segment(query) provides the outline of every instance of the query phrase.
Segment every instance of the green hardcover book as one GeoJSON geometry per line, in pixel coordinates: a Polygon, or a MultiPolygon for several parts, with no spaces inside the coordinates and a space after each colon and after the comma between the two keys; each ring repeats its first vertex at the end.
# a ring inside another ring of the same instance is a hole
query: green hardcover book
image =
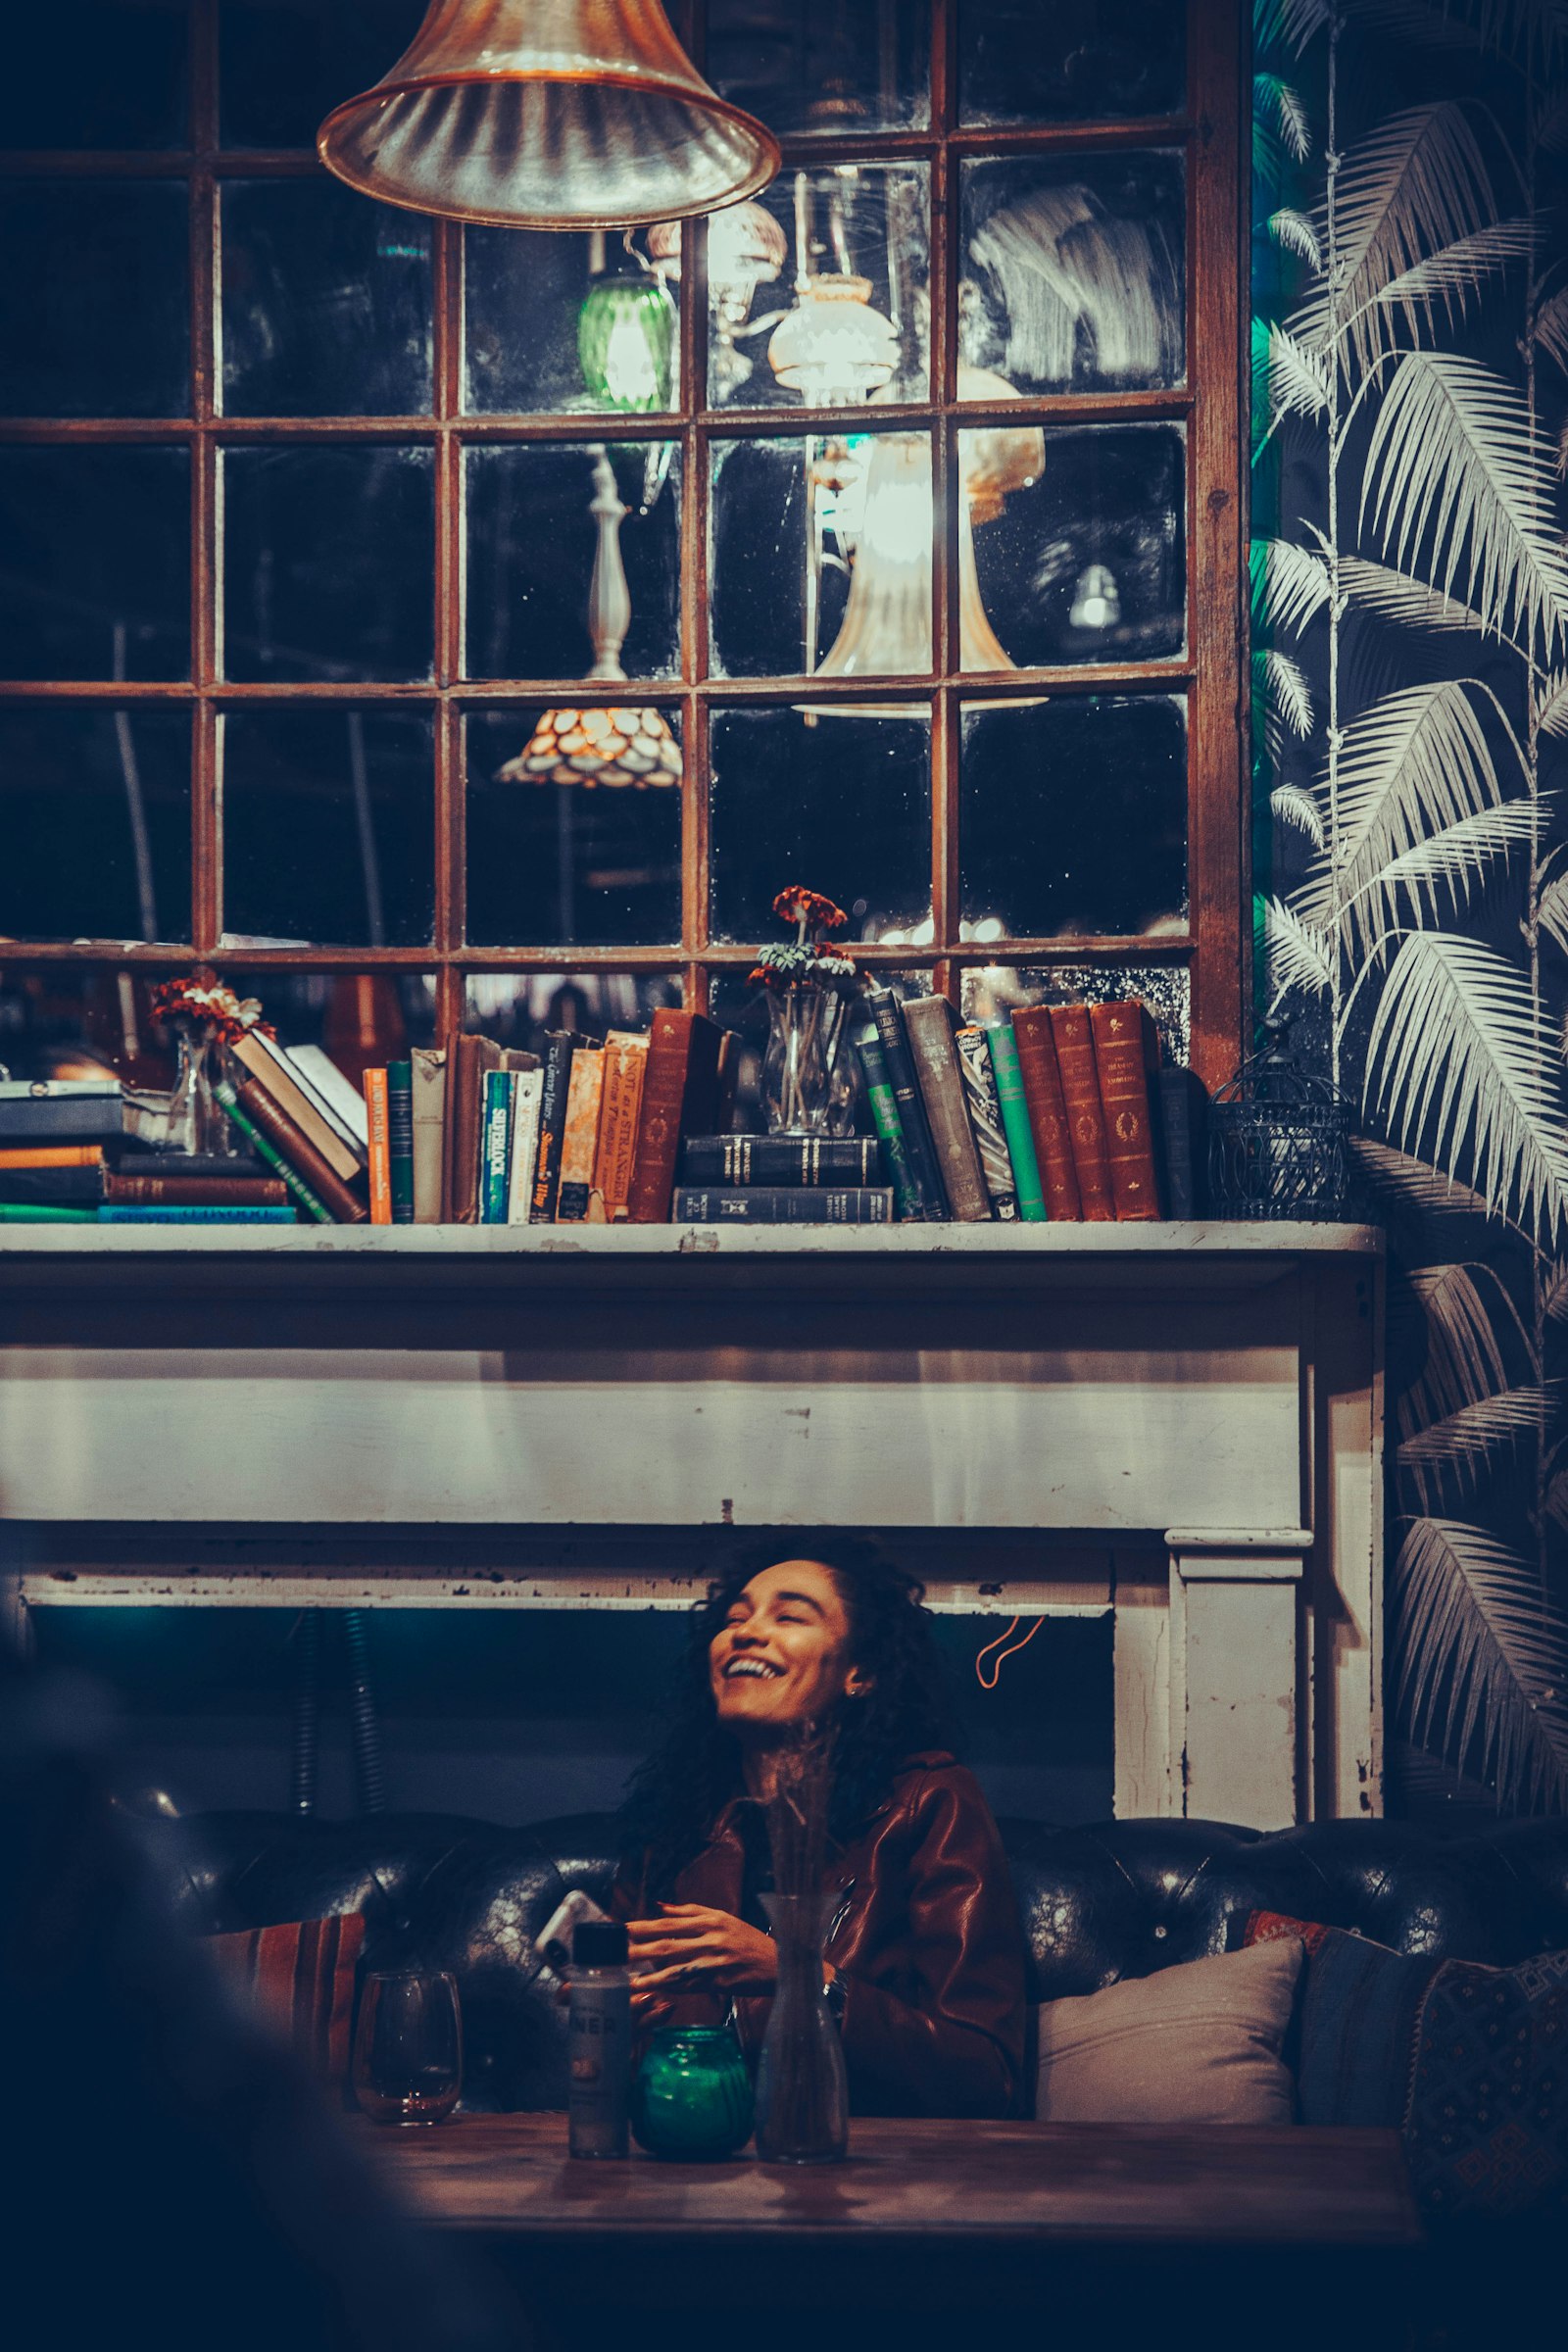
{"type": "Polygon", "coordinates": [[[74,1208],[49,1204],[20,1203],[0,1203],[0,1223],[98,1222],[100,1213],[97,1208],[74,1208]]]}
{"type": "Polygon", "coordinates": [[[413,1068],[409,1058],[386,1064],[388,1155],[391,1219],[394,1224],[414,1223],[414,1193],[413,1068]]]}
{"type": "Polygon", "coordinates": [[[1026,1222],[1049,1221],[1018,1061],[1016,1046],[1009,1024],[987,1025],[986,1035],[996,1081],[1001,1118],[1016,1183],[1019,1219],[1026,1222]]]}
{"type": "Polygon", "coordinates": [[[514,1073],[499,1069],[486,1072],[480,1123],[479,1222],[483,1224],[506,1224],[508,1220],[514,1099],[514,1073]]]}
{"type": "Polygon", "coordinates": [[[898,1105],[888,1069],[881,1039],[874,1025],[857,1032],[854,1041],[862,1064],[872,1117],[882,1149],[883,1159],[894,1190],[899,1219],[919,1218],[923,1205],[911,1172],[898,1105]]]}
{"type": "Polygon", "coordinates": [[[298,1175],[292,1166],[243,1111],[231,1084],[224,1078],[214,1087],[214,1094],[229,1120],[247,1140],[253,1152],[274,1171],[309,1216],[316,1221],[328,1223],[336,1221],[315,1191],[298,1175]]]}

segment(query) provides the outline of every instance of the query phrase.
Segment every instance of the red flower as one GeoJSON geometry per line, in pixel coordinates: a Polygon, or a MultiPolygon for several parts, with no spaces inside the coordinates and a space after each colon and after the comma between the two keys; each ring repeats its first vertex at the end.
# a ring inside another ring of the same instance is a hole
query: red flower
{"type": "Polygon", "coordinates": [[[786,921],[808,924],[820,931],[834,931],[844,927],[849,918],[829,898],[800,886],[790,886],[778,894],[773,903],[773,911],[786,921]]]}

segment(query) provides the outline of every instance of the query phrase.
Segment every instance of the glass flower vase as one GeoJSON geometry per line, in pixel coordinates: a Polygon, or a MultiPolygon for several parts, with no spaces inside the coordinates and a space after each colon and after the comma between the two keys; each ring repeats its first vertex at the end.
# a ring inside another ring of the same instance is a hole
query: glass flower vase
{"type": "Polygon", "coordinates": [[[170,1102],[166,1149],[192,1154],[226,1156],[234,1153],[232,1135],[227,1116],[214,1095],[216,1049],[212,1036],[183,1029],[178,1033],[176,1080],[170,1102]]]}
{"type": "Polygon", "coordinates": [[[808,982],[767,990],[769,1032],[760,1073],[760,1092],[770,1133],[819,1137],[827,1132],[831,1093],[826,1035],[827,1015],[832,1001],[823,990],[808,982]]]}
{"type": "Polygon", "coordinates": [[[759,2067],[756,2093],[756,2149],[761,2161],[785,2165],[841,2161],[848,2147],[848,2091],[840,2035],[825,1993],[821,1954],[826,1908],[820,1899],[776,1895],[763,1896],[772,1923],[778,1955],[777,1984],[759,2067]]]}

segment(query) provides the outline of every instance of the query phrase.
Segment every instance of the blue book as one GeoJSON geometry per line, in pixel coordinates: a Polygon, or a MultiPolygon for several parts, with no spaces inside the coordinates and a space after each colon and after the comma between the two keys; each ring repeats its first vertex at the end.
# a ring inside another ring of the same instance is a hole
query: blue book
{"type": "Polygon", "coordinates": [[[208,1222],[234,1223],[262,1222],[293,1225],[299,1221],[291,1206],[156,1205],[110,1204],[98,1208],[97,1219],[104,1222],[159,1222],[181,1223],[208,1222]]]}

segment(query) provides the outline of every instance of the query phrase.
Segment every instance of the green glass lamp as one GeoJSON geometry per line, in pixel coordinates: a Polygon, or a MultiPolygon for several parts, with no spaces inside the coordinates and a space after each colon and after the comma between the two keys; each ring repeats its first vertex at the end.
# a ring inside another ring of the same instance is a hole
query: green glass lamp
{"type": "Polygon", "coordinates": [[[677,334],[677,311],[663,280],[651,273],[605,275],[591,285],[578,318],[578,356],[585,386],[597,406],[624,414],[646,414],[669,407],[677,334]]]}

